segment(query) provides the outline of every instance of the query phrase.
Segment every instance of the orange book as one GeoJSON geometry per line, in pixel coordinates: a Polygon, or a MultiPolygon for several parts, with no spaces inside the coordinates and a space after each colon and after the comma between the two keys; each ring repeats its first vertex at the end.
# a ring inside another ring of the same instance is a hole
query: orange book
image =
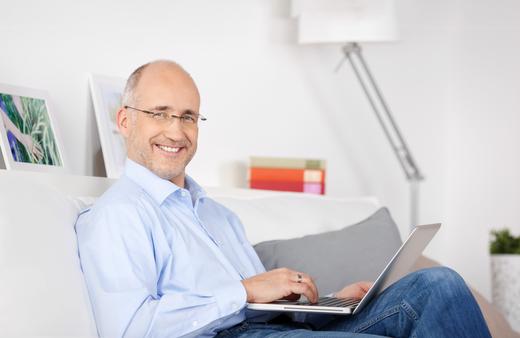
{"type": "Polygon", "coordinates": [[[324,182],[324,170],[302,169],[271,168],[250,167],[250,181],[274,181],[297,182],[314,182],[319,183],[324,182]]]}
{"type": "Polygon", "coordinates": [[[265,168],[251,167],[250,170],[250,181],[268,181],[275,182],[273,181],[296,182],[303,182],[305,169],[293,169],[271,168],[265,168]]]}

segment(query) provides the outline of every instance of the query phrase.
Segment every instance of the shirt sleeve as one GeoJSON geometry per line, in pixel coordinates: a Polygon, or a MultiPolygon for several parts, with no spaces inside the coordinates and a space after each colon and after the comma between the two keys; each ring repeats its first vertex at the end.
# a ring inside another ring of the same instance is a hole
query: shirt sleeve
{"type": "Polygon", "coordinates": [[[133,206],[110,205],[80,215],[76,225],[79,253],[83,272],[87,286],[99,334],[102,337],[178,337],[193,332],[210,331],[232,315],[237,313],[246,305],[246,293],[241,281],[231,282],[218,288],[211,294],[196,294],[192,292],[166,292],[158,295],[157,287],[161,273],[161,265],[156,263],[155,238],[152,229],[154,221],[141,210],[133,206]]]}

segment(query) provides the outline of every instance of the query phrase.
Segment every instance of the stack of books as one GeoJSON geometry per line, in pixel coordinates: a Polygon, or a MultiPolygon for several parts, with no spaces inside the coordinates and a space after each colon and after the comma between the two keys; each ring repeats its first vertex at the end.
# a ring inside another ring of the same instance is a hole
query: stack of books
{"type": "Polygon", "coordinates": [[[301,192],[316,194],[325,194],[325,170],[326,164],[325,160],[288,158],[260,157],[251,157],[250,161],[249,178],[250,188],[255,189],[284,191],[301,192]]]}

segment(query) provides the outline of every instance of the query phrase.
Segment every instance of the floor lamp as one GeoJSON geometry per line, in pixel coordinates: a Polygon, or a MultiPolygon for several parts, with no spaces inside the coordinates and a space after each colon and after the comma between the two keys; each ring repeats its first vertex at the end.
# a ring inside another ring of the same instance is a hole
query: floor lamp
{"type": "Polygon", "coordinates": [[[298,18],[298,37],[299,43],[343,43],[344,60],[348,60],[393,151],[410,185],[410,225],[411,229],[418,224],[419,196],[419,184],[424,178],[402,134],[378,85],[363,56],[359,42],[372,42],[391,41],[397,39],[397,32],[393,0],[293,0],[292,15],[298,18]]]}

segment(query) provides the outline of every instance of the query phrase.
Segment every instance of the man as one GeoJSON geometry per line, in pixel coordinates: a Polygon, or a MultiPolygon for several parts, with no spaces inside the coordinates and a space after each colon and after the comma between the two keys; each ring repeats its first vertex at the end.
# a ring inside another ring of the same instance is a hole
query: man
{"type": "MultiPolygon", "coordinates": [[[[199,112],[200,97],[196,85],[188,73],[172,61],[156,61],[140,67],[129,77],[117,119],[119,128],[126,141],[128,157],[124,176],[97,201],[93,207],[80,215],[76,227],[81,262],[100,337],[176,337],[180,336],[229,337],[369,337],[377,335],[397,337],[490,337],[480,310],[461,278],[451,270],[442,268],[427,270],[412,274],[396,283],[375,299],[358,315],[346,317],[322,316],[301,316],[298,321],[272,314],[245,310],[247,302],[268,302],[282,298],[293,298],[303,295],[311,301],[317,301],[318,293],[312,278],[304,273],[287,269],[278,269],[266,272],[258,257],[246,238],[243,227],[235,214],[206,196],[200,186],[184,172],[196,152],[199,120],[203,119],[199,112]]],[[[367,291],[368,283],[356,283],[337,292],[336,297],[360,297],[367,291]]]]}

